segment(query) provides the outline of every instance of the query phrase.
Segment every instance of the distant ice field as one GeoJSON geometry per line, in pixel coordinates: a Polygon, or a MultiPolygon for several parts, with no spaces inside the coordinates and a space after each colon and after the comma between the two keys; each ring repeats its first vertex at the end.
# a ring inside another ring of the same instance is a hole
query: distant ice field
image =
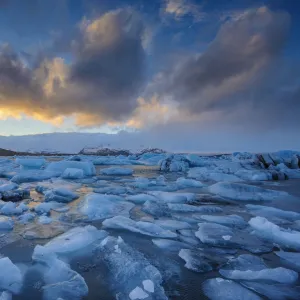
{"type": "Polygon", "coordinates": [[[55,157],[0,157],[0,163],[0,299],[105,299],[151,299],[155,300],[172,299],[300,299],[299,261],[300,251],[300,208],[299,153],[286,151],[261,155],[246,153],[217,156],[199,156],[194,154],[146,153],[130,156],[90,156],[86,155],[55,157]]]}

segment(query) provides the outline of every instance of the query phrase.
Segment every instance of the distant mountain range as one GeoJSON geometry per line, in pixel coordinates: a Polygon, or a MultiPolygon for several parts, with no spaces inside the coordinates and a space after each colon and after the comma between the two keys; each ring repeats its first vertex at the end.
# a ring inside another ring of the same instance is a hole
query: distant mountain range
{"type": "Polygon", "coordinates": [[[223,136],[207,134],[200,132],[198,134],[177,128],[170,130],[163,127],[154,130],[135,132],[120,131],[116,134],[73,132],[67,133],[54,133],[30,135],[18,136],[0,136],[0,148],[14,151],[18,153],[41,154],[45,155],[52,154],[77,154],[81,151],[89,152],[89,154],[97,153],[98,149],[104,156],[113,153],[112,149],[116,149],[116,153],[127,155],[130,153],[138,153],[146,149],[152,149],[157,148],[164,149],[168,152],[177,153],[196,153],[200,154],[223,153],[231,153],[235,151],[246,151],[254,153],[265,152],[272,152],[277,151],[283,148],[297,150],[297,138],[294,144],[285,139],[284,134],[280,140],[274,140],[274,136],[271,133],[266,135],[263,140],[259,138],[250,138],[246,135],[240,138],[237,145],[234,134],[230,136],[223,136]]]}
{"type": "Polygon", "coordinates": [[[55,154],[63,153],[68,154],[77,154],[82,150],[91,153],[97,149],[108,149],[128,149],[128,153],[134,153],[140,151],[145,148],[152,148],[152,145],[142,143],[144,137],[138,133],[119,132],[118,134],[90,133],[55,133],[19,136],[0,136],[0,148],[15,151],[17,152],[55,154]]]}
{"type": "Polygon", "coordinates": [[[159,148],[145,147],[143,144],[138,146],[138,139],[132,139],[133,134],[124,133],[124,135],[120,134],[85,133],[55,133],[51,134],[45,134],[21,136],[0,136],[0,156],[27,155],[61,155],[78,154],[104,156],[111,155],[113,156],[122,155],[126,156],[135,154],[140,155],[147,152],[158,153],[164,153],[165,151],[159,148]],[[131,145],[130,149],[122,145],[131,145]]]}

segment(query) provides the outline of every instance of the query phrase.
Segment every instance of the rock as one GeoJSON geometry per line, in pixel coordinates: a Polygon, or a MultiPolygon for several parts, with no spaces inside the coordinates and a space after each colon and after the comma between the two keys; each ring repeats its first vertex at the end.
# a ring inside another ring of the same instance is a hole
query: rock
{"type": "Polygon", "coordinates": [[[30,191],[25,189],[16,189],[18,190],[6,191],[1,193],[2,195],[2,200],[7,202],[9,201],[13,202],[17,202],[30,197],[30,191]]]}
{"type": "Polygon", "coordinates": [[[160,171],[169,172],[186,172],[189,168],[190,167],[189,160],[182,156],[174,155],[172,155],[160,161],[160,171]]]}

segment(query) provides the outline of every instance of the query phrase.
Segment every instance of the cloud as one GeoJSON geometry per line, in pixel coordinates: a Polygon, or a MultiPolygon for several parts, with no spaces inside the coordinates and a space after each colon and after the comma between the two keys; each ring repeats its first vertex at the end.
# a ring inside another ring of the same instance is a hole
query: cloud
{"type": "Polygon", "coordinates": [[[182,18],[186,16],[191,16],[193,17],[195,21],[202,21],[205,16],[205,12],[201,11],[201,7],[195,4],[190,0],[165,0],[164,7],[164,13],[167,15],[173,16],[176,20],[180,20],[182,18]]]}
{"type": "Polygon", "coordinates": [[[149,128],[156,125],[163,124],[167,123],[175,118],[179,116],[179,111],[178,111],[175,103],[168,102],[164,103],[159,100],[157,96],[153,96],[150,101],[146,101],[143,97],[138,98],[139,105],[133,113],[131,118],[124,124],[128,127],[137,128],[141,129],[147,127],[149,128]]]}
{"type": "Polygon", "coordinates": [[[129,9],[108,13],[96,20],[85,25],[83,29],[83,40],[77,50],[75,63],[71,66],[70,73],[70,81],[74,84],[78,84],[86,88],[87,90],[94,89],[93,94],[87,100],[91,107],[91,111],[98,107],[101,112],[106,116],[113,119],[119,118],[123,116],[128,116],[136,106],[136,98],[144,84],[145,74],[146,55],[143,46],[143,37],[144,27],[138,15],[129,9]]]}
{"type": "MultiPolygon", "coordinates": [[[[234,19],[230,19],[222,25],[215,38],[203,53],[198,54],[183,58],[170,70],[163,75],[164,79],[157,87],[165,96],[167,95],[179,103],[181,108],[188,110],[192,114],[201,114],[211,111],[221,111],[225,113],[230,113],[240,105],[244,107],[251,105],[248,95],[255,86],[259,86],[266,81],[266,68],[274,63],[284,47],[287,37],[290,20],[289,15],[284,12],[273,12],[264,6],[257,9],[248,11],[234,19]]],[[[265,100],[258,96],[256,102],[262,102],[265,100]]]]}
{"type": "Polygon", "coordinates": [[[78,126],[91,126],[110,121],[117,121],[126,120],[138,105],[136,99],[145,82],[146,56],[143,45],[144,26],[137,13],[128,8],[109,12],[94,20],[88,21],[82,24],[80,36],[73,45],[74,61],[70,64],[66,64],[63,58],[43,59],[37,67],[23,62],[19,55],[6,45],[0,51],[0,102],[2,110],[10,114],[20,115],[22,113],[37,117],[46,121],[52,121],[56,118],[61,121],[64,116],[75,116],[78,126]]]}
{"type": "MultiPolygon", "coordinates": [[[[7,44],[0,47],[0,118],[30,116],[36,119],[61,125],[66,117],[73,117],[78,127],[95,127],[105,124],[113,127],[142,129],[169,124],[185,124],[193,122],[202,126],[206,124],[227,124],[243,126],[248,131],[256,126],[255,131],[272,126],[298,126],[300,109],[299,100],[300,69],[295,63],[279,59],[287,38],[290,20],[288,13],[278,11],[274,12],[265,7],[246,11],[226,20],[221,26],[215,38],[202,53],[191,54],[191,48],[186,53],[172,56],[176,58],[172,67],[166,70],[161,65],[161,71],[149,82],[148,63],[156,60],[146,53],[145,38],[149,33],[139,14],[129,8],[110,11],[92,20],[84,19],[81,23],[70,48],[72,59],[66,61],[62,58],[43,55],[37,58],[16,53],[7,44]],[[280,120],[280,123],[274,124],[274,120],[280,120]]],[[[184,13],[179,9],[178,14],[184,13]]]]}

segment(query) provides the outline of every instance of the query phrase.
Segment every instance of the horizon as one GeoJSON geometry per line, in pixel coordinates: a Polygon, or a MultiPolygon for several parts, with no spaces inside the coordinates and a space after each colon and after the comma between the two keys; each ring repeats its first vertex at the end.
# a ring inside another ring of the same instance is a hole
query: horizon
{"type": "Polygon", "coordinates": [[[210,154],[227,154],[237,152],[264,153],[289,150],[297,151],[299,149],[291,147],[286,148],[280,147],[281,143],[279,140],[278,147],[268,146],[268,143],[256,148],[251,145],[251,140],[248,146],[232,147],[231,140],[227,140],[227,144],[222,143],[222,150],[216,150],[218,144],[217,140],[213,141],[215,148],[209,148],[211,144],[205,145],[200,141],[200,143],[193,142],[186,144],[186,148],[180,148],[181,143],[178,142],[177,139],[168,139],[162,144],[160,137],[152,136],[152,141],[150,141],[148,136],[144,136],[143,133],[136,132],[135,135],[125,131],[117,134],[97,133],[89,133],[73,132],[69,133],[63,132],[14,136],[0,136],[0,148],[20,152],[56,152],[70,154],[76,154],[84,148],[99,148],[122,149],[127,149],[131,151],[136,152],[142,149],[151,148],[159,148],[170,153],[175,153],[210,154]],[[90,136],[93,136],[92,141],[90,136]]]}

